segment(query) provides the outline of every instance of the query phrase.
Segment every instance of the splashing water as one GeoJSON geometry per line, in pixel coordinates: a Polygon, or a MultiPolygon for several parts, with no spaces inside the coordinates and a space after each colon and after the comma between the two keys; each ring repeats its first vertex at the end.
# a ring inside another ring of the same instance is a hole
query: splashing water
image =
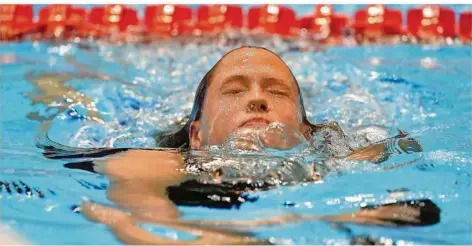
{"type": "MultiPolygon", "coordinates": [[[[231,144],[220,147],[226,150],[218,155],[220,148],[208,149],[211,154],[201,153],[201,167],[208,175],[201,178],[211,182],[215,177],[214,172],[221,170],[220,182],[260,181],[281,187],[258,193],[258,202],[245,204],[238,210],[210,210],[182,207],[181,211],[189,218],[220,219],[225,218],[252,219],[290,212],[314,214],[333,214],[351,211],[367,204],[398,200],[428,198],[434,200],[443,210],[440,224],[432,227],[412,228],[406,230],[353,226],[345,230],[315,222],[258,230],[255,234],[261,238],[269,238],[273,241],[301,244],[347,244],[353,235],[369,235],[398,243],[439,244],[470,244],[470,208],[471,143],[470,46],[454,46],[431,49],[408,45],[359,47],[355,48],[335,47],[318,53],[287,50],[292,46],[278,39],[260,41],[248,39],[242,43],[264,46],[280,54],[292,70],[300,84],[309,120],[316,123],[334,120],[338,122],[349,137],[345,139],[333,132],[324,132],[342,144],[322,145],[301,141],[297,148],[282,150],[267,147],[258,134],[246,133],[247,141],[263,151],[258,154],[247,152],[228,155],[231,144]],[[420,159],[409,165],[393,169],[383,168],[417,158],[396,156],[381,165],[328,158],[322,155],[306,155],[305,149],[316,148],[320,153],[333,151],[345,153],[349,147],[356,148],[396,135],[397,128],[404,130],[421,143],[424,151],[420,159]],[[308,178],[321,172],[324,178],[319,182],[303,182],[308,178]],[[283,182],[298,184],[284,187],[283,182]],[[316,163],[317,171],[309,163],[316,163]]],[[[155,132],[169,129],[176,130],[184,124],[192,106],[194,94],[199,81],[221,56],[239,44],[228,42],[201,45],[194,42],[165,42],[148,46],[87,44],[91,48],[83,49],[77,44],[20,43],[0,45],[1,65],[2,180],[11,184],[10,189],[21,180],[36,193],[32,197],[2,191],[2,222],[36,243],[92,243],[119,243],[105,229],[88,221],[70,211],[69,207],[89,199],[109,204],[105,192],[108,182],[103,176],[62,168],[62,162],[44,160],[34,143],[40,124],[24,117],[33,111],[44,117],[54,115],[48,133],[54,141],[73,147],[155,147],[155,132]],[[28,73],[77,72],[66,60],[66,56],[76,57],[78,63],[88,65],[95,71],[111,78],[75,78],[64,83],[93,101],[105,124],[85,120],[88,111],[82,104],[71,105],[64,111],[51,110],[44,104],[32,105],[25,93],[36,93],[35,87],[23,77],[28,73]]]]}

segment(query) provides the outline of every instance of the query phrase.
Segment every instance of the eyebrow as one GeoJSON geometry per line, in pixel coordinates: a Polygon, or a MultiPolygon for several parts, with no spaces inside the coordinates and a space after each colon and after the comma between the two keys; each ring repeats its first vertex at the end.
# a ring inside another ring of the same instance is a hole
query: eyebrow
{"type": "Polygon", "coordinates": [[[284,87],[286,89],[290,90],[290,86],[289,86],[283,81],[286,81],[278,78],[270,77],[266,77],[264,78],[263,79],[263,83],[262,81],[263,86],[274,85],[274,84],[280,86],[284,87]]]}
{"type": "Polygon", "coordinates": [[[247,76],[241,75],[232,75],[224,80],[220,88],[221,89],[222,89],[227,85],[233,82],[238,81],[247,82],[248,80],[247,76]]]}

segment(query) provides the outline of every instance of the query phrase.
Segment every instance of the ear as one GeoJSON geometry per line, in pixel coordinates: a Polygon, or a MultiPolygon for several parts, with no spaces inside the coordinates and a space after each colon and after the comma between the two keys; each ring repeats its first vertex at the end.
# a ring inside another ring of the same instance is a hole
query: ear
{"type": "Polygon", "coordinates": [[[195,121],[193,121],[190,125],[189,131],[190,149],[198,149],[200,148],[202,144],[201,131],[201,124],[199,120],[195,121]]]}

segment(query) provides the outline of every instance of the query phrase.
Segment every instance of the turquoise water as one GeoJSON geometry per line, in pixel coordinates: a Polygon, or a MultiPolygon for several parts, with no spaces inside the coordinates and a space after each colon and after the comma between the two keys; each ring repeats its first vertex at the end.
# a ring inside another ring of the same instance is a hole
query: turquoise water
{"type": "MultiPolygon", "coordinates": [[[[394,46],[336,47],[317,53],[285,52],[287,45],[275,42],[263,44],[279,53],[291,68],[302,88],[309,119],[313,122],[336,119],[345,130],[359,126],[372,124],[386,126],[394,136],[398,127],[419,140],[424,149],[420,160],[401,168],[384,171],[381,166],[362,163],[347,163],[325,177],[323,182],[279,188],[258,193],[259,201],[244,204],[239,209],[219,210],[196,207],[180,207],[185,219],[252,219],[292,212],[318,215],[344,213],[356,210],[364,203],[382,203],[395,197],[402,200],[429,198],[442,209],[440,224],[424,227],[386,228],[372,226],[346,225],[351,231],[342,230],[323,222],[307,222],[267,228],[259,228],[254,231],[257,237],[274,239],[284,243],[305,244],[349,243],[350,237],[357,236],[390,239],[397,243],[434,244],[471,244],[471,133],[470,122],[472,114],[471,79],[471,46],[453,46],[445,47],[400,45],[394,46]],[[399,188],[405,192],[388,193],[399,188]]],[[[37,244],[114,244],[119,243],[103,225],[92,223],[72,211],[74,206],[88,199],[109,204],[105,192],[108,182],[103,176],[79,170],[65,169],[63,161],[45,159],[36,145],[40,122],[28,119],[27,115],[34,111],[43,117],[54,116],[49,131],[52,140],[75,147],[151,147],[155,145],[154,132],[184,118],[191,109],[194,92],[199,81],[221,56],[234,47],[222,45],[180,45],[168,43],[151,46],[105,46],[93,45],[93,50],[82,50],[75,44],[24,43],[0,44],[1,122],[1,181],[9,183],[22,181],[31,187],[42,191],[43,198],[33,191],[31,196],[13,191],[9,194],[4,187],[0,199],[2,203],[1,222],[25,238],[37,244]],[[80,118],[86,111],[79,105],[73,105],[63,112],[54,111],[41,104],[31,105],[31,100],[24,94],[36,91],[36,87],[25,79],[26,73],[78,72],[64,60],[66,55],[73,55],[80,63],[89,65],[93,71],[114,76],[131,84],[93,79],[73,79],[66,84],[94,100],[106,123],[102,124],[80,118]]],[[[170,237],[186,237],[173,230],[146,224],[145,229],[170,237]]]]}

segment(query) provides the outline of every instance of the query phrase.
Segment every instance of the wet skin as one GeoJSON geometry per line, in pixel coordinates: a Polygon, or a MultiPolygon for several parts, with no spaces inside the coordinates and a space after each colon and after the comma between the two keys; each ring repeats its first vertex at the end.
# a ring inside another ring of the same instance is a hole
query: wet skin
{"type": "Polygon", "coordinates": [[[219,145],[233,132],[243,128],[262,128],[273,122],[280,122],[294,129],[303,130],[302,120],[299,101],[300,96],[291,72],[282,60],[273,54],[263,49],[247,48],[242,48],[229,53],[217,64],[210,77],[201,117],[190,125],[190,145],[193,150],[208,145],[219,145]]]}
{"type": "Polygon", "coordinates": [[[185,167],[183,157],[175,151],[168,151],[132,150],[117,155],[110,159],[96,162],[95,171],[106,175],[111,182],[107,192],[107,198],[117,204],[120,208],[115,208],[91,202],[87,202],[81,206],[82,212],[89,220],[107,225],[117,238],[124,243],[131,244],[270,244],[266,240],[254,238],[250,233],[244,233],[230,229],[236,227],[241,228],[247,227],[272,226],[316,220],[339,223],[351,223],[384,226],[394,226],[403,225],[410,226],[436,224],[439,219],[439,209],[432,204],[433,216],[432,221],[424,221],[424,214],[420,208],[401,204],[396,204],[374,208],[364,209],[343,214],[322,216],[299,214],[288,214],[276,217],[246,221],[192,221],[180,219],[181,214],[173,203],[167,198],[166,187],[194,178],[182,171],[185,167]],[[175,229],[189,232],[197,236],[197,239],[189,241],[172,240],[154,235],[139,227],[139,223],[155,223],[175,229]],[[221,229],[223,226],[228,229],[221,229]]]}

